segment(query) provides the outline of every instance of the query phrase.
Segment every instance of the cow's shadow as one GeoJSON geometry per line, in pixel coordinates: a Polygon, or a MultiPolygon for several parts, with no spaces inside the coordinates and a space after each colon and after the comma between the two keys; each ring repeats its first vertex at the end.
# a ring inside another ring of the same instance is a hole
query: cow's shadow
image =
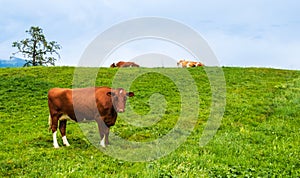
{"type": "MultiPolygon", "coordinates": [[[[39,136],[30,140],[28,140],[28,142],[31,147],[40,148],[54,148],[53,146],[53,142],[52,133],[49,133],[49,134],[41,136],[39,136]]],[[[69,139],[68,137],[68,140],[71,146],[70,147],[70,148],[74,147],[79,148],[88,148],[92,145],[88,139],[82,138],[78,136],[73,136],[69,139]]],[[[60,134],[57,138],[59,146],[62,148],[63,147],[67,147],[63,145],[63,142],[61,137],[60,134]]]]}

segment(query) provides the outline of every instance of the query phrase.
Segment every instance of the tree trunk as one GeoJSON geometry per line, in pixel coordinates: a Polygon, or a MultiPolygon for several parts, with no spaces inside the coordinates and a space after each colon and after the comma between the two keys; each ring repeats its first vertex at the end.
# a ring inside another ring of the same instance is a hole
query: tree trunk
{"type": "Polygon", "coordinates": [[[32,66],[37,66],[36,55],[36,45],[37,41],[34,41],[33,46],[33,52],[32,59],[33,57],[32,62],[32,66]]]}

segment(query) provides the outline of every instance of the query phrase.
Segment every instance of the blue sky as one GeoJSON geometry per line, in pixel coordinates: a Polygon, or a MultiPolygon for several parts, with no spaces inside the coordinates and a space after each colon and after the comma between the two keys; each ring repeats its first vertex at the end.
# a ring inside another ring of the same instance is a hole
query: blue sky
{"type": "MultiPolygon", "coordinates": [[[[61,58],[57,65],[76,65],[85,49],[99,34],[112,26],[129,19],[150,16],[172,19],[190,27],[199,33],[208,43],[214,52],[222,66],[265,67],[300,70],[300,1],[296,0],[245,0],[241,1],[231,0],[194,1],[190,0],[151,0],[137,1],[129,0],[125,1],[117,0],[79,0],[75,1],[69,0],[47,0],[43,1],[33,0],[0,0],[0,59],[8,59],[15,50],[11,46],[12,42],[24,39],[26,36],[25,31],[32,26],[40,26],[49,41],[55,40],[62,45],[61,58]]],[[[155,44],[155,47],[149,47],[152,43],[146,40],[144,45],[128,45],[118,51],[118,55],[123,57],[123,60],[129,59],[142,52],[141,46],[148,46],[143,52],[153,52],[162,47],[157,47],[165,44],[155,44]]],[[[173,47],[167,47],[170,55],[173,47]]],[[[182,55],[177,58],[186,57],[182,55]]]]}

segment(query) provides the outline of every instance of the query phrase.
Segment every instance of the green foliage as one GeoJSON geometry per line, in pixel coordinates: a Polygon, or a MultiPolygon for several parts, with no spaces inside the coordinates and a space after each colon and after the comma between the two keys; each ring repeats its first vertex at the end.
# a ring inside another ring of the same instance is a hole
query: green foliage
{"type": "MultiPolygon", "coordinates": [[[[71,88],[74,84],[73,76],[75,68],[69,67],[35,67],[31,68],[11,69],[0,69],[0,177],[155,177],[300,177],[300,141],[299,137],[300,129],[300,72],[284,70],[251,68],[223,68],[226,80],[226,108],[222,123],[217,133],[211,141],[204,147],[199,147],[199,140],[210,112],[211,93],[209,80],[207,79],[205,71],[201,68],[188,69],[198,88],[200,104],[198,121],[193,131],[184,144],[168,155],[159,159],[147,162],[128,162],[108,156],[95,147],[85,136],[78,124],[73,122],[68,122],[67,135],[71,146],[54,149],[52,143],[52,134],[48,130],[47,91],[53,87],[66,87],[71,88]]],[[[128,99],[130,106],[127,110],[132,110],[142,116],[150,113],[148,127],[142,127],[131,125],[125,120],[127,112],[120,114],[115,126],[110,130],[114,133],[127,140],[147,142],[158,138],[168,133],[175,124],[180,113],[180,93],[174,83],[167,77],[157,72],[161,71],[179,74],[181,69],[126,69],[121,73],[130,76],[142,71],[146,73],[135,78],[130,86],[130,90],[135,92],[135,97],[128,99]],[[162,114],[160,108],[150,101],[162,100],[166,108],[162,114]],[[151,114],[163,118],[155,122],[151,122],[151,114]],[[153,92],[158,94],[153,96],[153,92]]],[[[115,79],[119,74],[117,69],[100,68],[95,85],[121,86],[126,84],[126,77],[118,83],[115,79]]],[[[76,85],[92,85],[87,80],[76,85]]],[[[62,146],[62,141],[59,135],[59,142],[62,146]]]]}
{"type": "Polygon", "coordinates": [[[22,53],[25,58],[26,56],[26,62],[23,66],[40,66],[47,65],[49,64],[54,66],[57,59],[51,55],[56,54],[59,58],[60,56],[58,52],[58,50],[62,48],[61,47],[57,42],[53,41],[47,42],[47,41],[43,33],[43,31],[40,27],[36,27],[32,26],[30,29],[25,31],[27,33],[32,37],[19,41],[13,42],[12,47],[17,47],[18,51],[12,54],[14,55],[18,53],[22,53]]]}

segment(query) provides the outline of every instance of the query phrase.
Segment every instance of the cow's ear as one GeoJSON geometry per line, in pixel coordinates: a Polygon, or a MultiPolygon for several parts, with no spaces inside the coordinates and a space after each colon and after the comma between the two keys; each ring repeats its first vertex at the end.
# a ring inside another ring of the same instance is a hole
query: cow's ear
{"type": "Polygon", "coordinates": [[[116,94],[112,92],[107,92],[107,96],[114,96],[116,94]]]}
{"type": "Polygon", "coordinates": [[[133,92],[129,92],[128,91],[127,96],[131,97],[135,95],[134,94],[133,92]]]}

